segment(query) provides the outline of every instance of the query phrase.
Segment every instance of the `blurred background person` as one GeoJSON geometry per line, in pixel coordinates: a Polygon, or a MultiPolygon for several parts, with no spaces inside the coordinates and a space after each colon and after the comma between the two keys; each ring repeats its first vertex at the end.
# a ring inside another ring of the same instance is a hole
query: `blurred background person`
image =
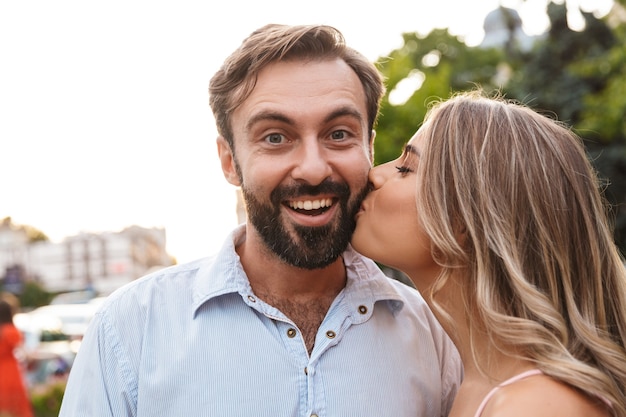
{"type": "Polygon", "coordinates": [[[14,352],[22,343],[22,336],[20,332],[13,323],[13,316],[15,312],[16,305],[11,301],[9,297],[4,294],[0,298],[0,415],[14,417],[32,417],[33,413],[21,368],[14,352]]]}
{"type": "Polygon", "coordinates": [[[461,353],[465,375],[449,416],[543,416],[558,417],[626,416],[626,272],[609,224],[599,182],[579,138],[565,126],[522,105],[470,91],[433,107],[398,159],[372,169],[369,177],[373,189],[361,206],[352,243],[357,252],[402,271],[412,279],[461,353]]]}

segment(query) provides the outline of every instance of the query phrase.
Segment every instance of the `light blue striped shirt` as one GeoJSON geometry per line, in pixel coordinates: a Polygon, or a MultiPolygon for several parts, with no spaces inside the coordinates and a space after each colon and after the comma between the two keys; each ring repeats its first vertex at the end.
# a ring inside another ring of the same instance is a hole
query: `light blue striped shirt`
{"type": "Polygon", "coordinates": [[[242,237],[244,230],[239,227],[216,256],[162,270],[128,284],[111,295],[91,323],[72,369],[59,417],[96,416],[123,416],[156,417],[160,416],[271,417],[365,417],[438,417],[447,415],[460,381],[462,372],[458,353],[416,290],[383,275],[373,262],[362,257],[350,248],[343,254],[347,272],[347,285],[334,302],[320,328],[310,357],[295,325],[279,311],[254,296],[234,248],[234,242],[242,237]]]}

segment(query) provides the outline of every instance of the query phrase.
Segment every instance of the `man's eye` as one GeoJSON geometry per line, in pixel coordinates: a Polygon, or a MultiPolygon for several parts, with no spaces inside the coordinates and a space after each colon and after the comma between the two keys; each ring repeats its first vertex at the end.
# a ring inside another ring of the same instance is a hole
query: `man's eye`
{"type": "Polygon", "coordinates": [[[280,144],[284,141],[284,137],[282,134],[274,133],[266,136],[265,141],[271,144],[280,144]]]}
{"type": "Polygon", "coordinates": [[[338,130],[331,133],[331,138],[335,140],[340,140],[345,139],[346,135],[346,132],[342,130],[338,130]]]}

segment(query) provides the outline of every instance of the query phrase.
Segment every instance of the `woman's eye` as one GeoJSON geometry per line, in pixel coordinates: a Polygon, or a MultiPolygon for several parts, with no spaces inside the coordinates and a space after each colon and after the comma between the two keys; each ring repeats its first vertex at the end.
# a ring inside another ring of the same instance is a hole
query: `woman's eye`
{"type": "Polygon", "coordinates": [[[284,137],[282,134],[274,133],[272,134],[270,134],[265,137],[266,142],[270,143],[271,144],[280,144],[284,141],[284,137]]]}
{"type": "Polygon", "coordinates": [[[399,173],[404,174],[406,174],[412,172],[412,169],[406,166],[396,166],[395,168],[397,169],[399,173]]]}

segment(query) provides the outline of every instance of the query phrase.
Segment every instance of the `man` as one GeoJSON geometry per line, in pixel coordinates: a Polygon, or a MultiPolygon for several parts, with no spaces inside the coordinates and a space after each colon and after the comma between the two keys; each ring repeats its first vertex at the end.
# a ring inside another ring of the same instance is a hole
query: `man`
{"type": "Polygon", "coordinates": [[[318,416],[446,416],[461,378],[459,355],[415,289],[385,277],[373,262],[355,253],[348,245],[354,226],[354,217],[368,188],[367,173],[371,167],[374,126],[384,88],[379,71],[360,54],[345,45],[341,34],[331,27],[268,25],[256,31],[229,57],[210,82],[210,103],[218,126],[218,151],[226,180],[242,189],[249,221],[236,229],[216,256],[161,271],[134,282],[112,294],[90,326],[73,367],[60,416],[318,416]]]}

